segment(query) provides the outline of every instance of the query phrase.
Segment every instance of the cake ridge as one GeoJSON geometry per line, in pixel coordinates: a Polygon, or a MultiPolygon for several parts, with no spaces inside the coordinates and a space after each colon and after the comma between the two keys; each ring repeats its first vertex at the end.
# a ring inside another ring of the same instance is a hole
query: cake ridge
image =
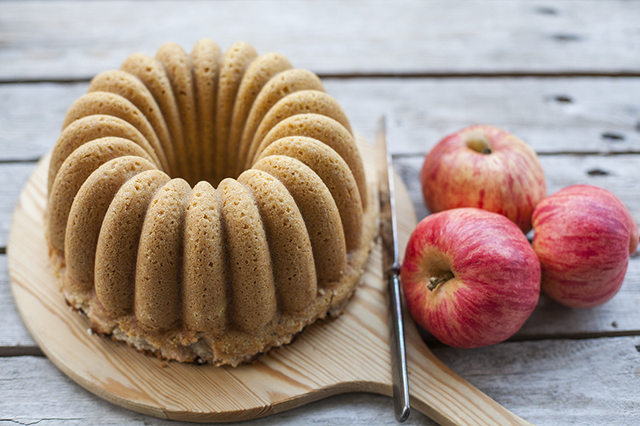
{"type": "Polygon", "coordinates": [[[96,257],[95,286],[97,299],[109,314],[116,316],[129,315],[133,313],[134,307],[134,289],[131,283],[135,282],[138,246],[142,230],[145,215],[152,198],[162,186],[169,182],[170,178],[167,174],[158,170],[149,170],[140,173],[127,181],[121,186],[110,204],[101,228],[96,249],[96,257]]]}
{"type": "Polygon", "coordinates": [[[177,166],[181,163],[177,157],[176,151],[183,149],[183,131],[176,102],[171,85],[164,69],[161,63],[155,59],[141,53],[134,53],[125,59],[120,68],[122,70],[130,73],[138,78],[147,88],[153,96],[161,111],[167,125],[171,139],[171,144],[169,144],[165,150],[165,154],[174,169],[173,172],[177,174],[182,173],[182,170],[177,166]]]}
{"type": "Polygon", "coordinates": [[[119,70],[104,71],[100,73],[91,80],[88,90],[88,92],[109,92],[117,94],[127,99],[141,111],[145,116],[154,130],[162,149],[155,153],[164,170],[170,171],[169,161],[165,154],[171,142],[167,125],[157,103],[148,89],[136,76],[125,71],[119,70]]]}
{"type": "Polygon", "coordinates": [[[311,89],[293,92],[282,98],[272,106],[262,119],[253,137],[245,156],[246,160],[244,166],[249,167],[249,159],[255,156],[260,145],[269,131],[281,121],[289,117],[310,112],[334,119],[343,126],[351,133],[350,123],[344,111],[337,101],[332,97],[324,92],[311,89]]]}
{"type": "Polygon", "coordinates": [[[109,136],[126,139],[140,146],[153,160],[156,164],[160,164],[159,160],[155,152],[147,140],[133,125],[122,119],[114,116],[102,114],[95,114],[83,117],[73,122],[62,131],[52,151],[48,176],[47,193],[50,194],[54,181],[59,170],[63,163],[71,153],[87,142],[109,136]]]}
{"type": "Polygon", "coordinates": [[[76,100],[68,110],[63,123],[63,129],[73,122],[88,115],[101,114],[111,115],[122,119],[128,122],[138,129],[147,140],[160,160],[164,155],[160,142],[157,137],[155,132],[146,117],[142,113],[132,102],[120,95],[115,93],[102,91],[95,91],[86,93],[76,100]]]}
{"type": "Polygon", "coordinates": [[[178,109],[179,119],[182,125],[183,149],[177,153],[181,164],[181,177],[194,186],[201,173],[201,155],[199,151],[198,116],[196,110],[192,72],[192,61],[190,56],[176,43],[169,42],[162,45],[158,50],[155,58],[163,66],[169,80],[178,109]]]}
{"type": "Polygon", "coordinates": [[[118,190],[128,179],[145,170],[152,170],[156,168],[152,163],[139,156],[122,156],[110,160],[103,164],[94,171],[81,186],[73,201],[69,214],[68,224],[66,228],[64,252],[65,256],[65,264],[64,287],[82,293],[91,292],[94,284],[94,268],[95,252],[100,229],[111,200],[118,190]]]}
{"type": "Polygon", "coordinates": [[[228,254],[223,239],[225,225],[219,192],[208,182],[202,180],[191,191],[187,208],[185,223],[185,251],[192,254],[183,258],[183,276],[182,289],[183,319],[187,328],[197,331],[205,331],[214,336],[222,334],[228,325],[227,313],[228,307],[226,302],[228,293],[228,254]]]}
{"type": "Polygon", "coordinates": [[[283,155],[300,161],[313,170],[327,187],[336,204],[341,220],[345,237],[345,242],[347,251],[353,250],[360,246],[362,233],[362,220],[363,212],[360,198],[354,177],[344,160],[330,147],[313,138],[302,136],[289,136],[278,140],[263,151],[261,158],[277,155],[283,155]]]}
{"type": "MultiPolygon", "coordinates": [[[[280,54],[275,52],[270,52],[257,57],[248,67],[242,78],[238,91],[234,105],[228,142],[228,146],[234,147],[239,145],[244,127],[251,111],[251,108],[263,87],[268,83],[271,78],[280,72],[293,68],[293,67],[287,58],[280,54]]],[[[236,164],[238,157],[242,157],[242,153],[237,149],[230,149],[227,160],[229,164],[236,164]]]]}
{"type": "Polygon", "coordinates": [[[220,71],[221,51],[218,45],[212,39],[204,38],[196,43],[191,53],[194,79],[194,90],[196,97],[196,107],[198,114],[200,137],[199,143],[202,157],[202,176],[205,181],[217,182],[216,177],[213,173],[214,169],[216,152],[216,101],[218,97],[218,76],[220,71]]]}
{"type": "Polygon", "coordinates": [[[216,183],[221,181],[223,178],[232,176],[231,166],[226,162],[229,156],[228,151],[228,142],[233,111],[235,106],[237,91],[239,90],[243,76],[247,68],[258,55],[254,48],[249,44],[245,42],[237,42],[229,48],[222,58],[218,83],[217,115],[216,116],[216,169],[218,174],[216,179],[216,183]]]}
{"type": "Polygon", "coordinates": [[[264,150],[271,144],[282,138],[290,136],[307,136],[322,142],[334,150],[345,160],[355,179],[360,195],[363,207],[367,205],[367,189],[363,164],[351,132],[338,122],[330,117],[314,113],[296,114],[284,119],[275,125],[265,136],[261,142],[250,164],[255,163],[264,150]]]}
{"type": "MultiPolygon", "coordinates": [[[[289,94],[302,90],[311,90],[324,91],[324,88],[319,78],[313,72],[303,69],[298,69],[295,68],[282,71],[275,75],[263,86],[250,109],[249,114],[246,120],[238,148],[239,150],[239,158],[245,158],[249,155],[249,151],[255,134],[264,117],[276,103],[289,94]]],[[[237,167],[235,172],[238,173],[237,167]]]]}
{"type": "Polygon", "coordinates": [[[61,267],[63,254],[65,250],[66,232],[68,220],[72,210],[73,204],[78,198],[78,194],[85,183],[98,168],[111,160],[126,156],[133,156],[150,161],[152,159],[139,146],[129,140],[116,137],[105,137],[87,142],[72,152],[62,164],[58,173],[61,179],[56,179],[49,194],[48,207],[46,218],[46,237],[52,253],[57,253],[60,257],[54,264],[56,268],[61,267]]]}
{"type": "Polygon", "coordinates": [[[346,268],[346,244],[341,219],[335,203],[329,190],[319,176],[309,167],[302,162],[294,158],[282,155],[272,155],[258,161],[252,168],[266,172],[280,180],[290,192],[299,208],[308,230],[314,255],[318,283],[320,287],[339,281],[346,268]]]}

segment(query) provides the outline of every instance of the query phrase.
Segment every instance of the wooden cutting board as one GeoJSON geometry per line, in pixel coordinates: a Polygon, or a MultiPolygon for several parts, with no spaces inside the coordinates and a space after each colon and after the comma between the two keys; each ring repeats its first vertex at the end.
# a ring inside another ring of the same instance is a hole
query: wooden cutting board
{"type": "MultiPolygon", "coordinates": [[[[161,418],[201,422],[223,422],[250,419],[270,415],[339,393],[361,391],[392,395],[389,343],[389,316],[387,292],[383,285],[379,240],[375,243],[361,283],[343,315],[336,319],[318,322],[307,328],[293,344],[272,351],[252,364],[231,368],[164,362],[141,353],[123,344],[91,334],[87,318],[72,311],[63,298],[49,262],[43,219],[46,202],[46,184],[49,156],[42,159],[22,190],[14,215],[9,237],[8,252],[9,272],[13,294],[24,323],[43,351],[55,365],[77,383],[108,401],[138,412],[161,418]]],[[[411,402],[412,406],[443,425],[523,425],[530,424],[508,411],[449,369],[434,356],[421,339],[413,322],[407,314],[405,318],[411,402]]],[[[402,253],[416,222],[415,213],[406,188],[396,176],[397,199],[402,253]]],[[[374,148],[360,137],[359,143],[369,181],[375,182],[374,148]]]]}

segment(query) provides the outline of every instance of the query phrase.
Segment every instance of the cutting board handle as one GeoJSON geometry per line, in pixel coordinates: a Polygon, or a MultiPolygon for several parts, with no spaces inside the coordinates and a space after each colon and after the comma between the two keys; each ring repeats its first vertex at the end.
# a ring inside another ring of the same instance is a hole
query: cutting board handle
{"type": "Polygon", "coordinates": [[[416,409],[442,425],[533,425],[509,411],[465,380],[440,361],[428,348],[421,338],[412,319],[406,318],[405,324],[407,329],[410,396],[412,409],[416,409]]]}

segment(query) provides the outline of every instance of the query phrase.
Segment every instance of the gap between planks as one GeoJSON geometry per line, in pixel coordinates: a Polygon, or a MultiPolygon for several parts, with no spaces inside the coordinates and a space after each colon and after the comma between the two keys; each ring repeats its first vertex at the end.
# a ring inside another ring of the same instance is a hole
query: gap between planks
{"type": "MultiPolygon", "coordinates": [[[[585,340],[608,339],[624,337],[633,337],[640,336],[640,331],[623,331],[619,332],[608,332],[590,333],[557,335],[551,335],[530,336],[522,337],[517,335],[500,343],[529,342],[534,342],[546,340],[561,341],[574,341],[585,340]]],[[[0,358],[31,356],[44,357],[46,356],[36,344],[35,346],[0,346],[0,358]]],[[[422,338],[425,343],[431,349],[455,349],[443,344],[437,340],[426,331],[418,327],[422,338]]]]}
{"type": "Polygon", "coordinates": [[[0,346],[0,358],[14,357],[23,356],[36,356],[43,357],[45,356],[41,349],[37,346],[0,346]]]}
{"type": "MultiPolygon", "coordinates": [[[[337,73],[328,73],[316,72],[317,76],[323,80],[336,80],[375,79],[381,80],[392,79],[462,79],[467,78],[471,79],[530,78],[613,78],[640,78],[640,72],[623,71],[601,72],[586,72],[574,71],[552,72],[468,72],[444,71],[442,72],[389,72],[337,73]]],[[[56,78],[46,79],[38,78],[0,79],[0,85],[29,84],[49,83],[60,84],[66,84],[89,83],[94,76],[87,76],[74,78],[56,78]]]]}
{"type": "MultiPolygon", "coordinates": [[[[625,151],[611,151],[607,152],[595,151],[555,151],[551,152],[547,151],[538,151],[535,153],[539,156],[575,156],[584,157],[591,156],[602,157],[617,156],[636,155],[640,154],[640,151],[627,150],[625,151]]],[[[392,159],[395,160],[403,159],[424,158],[428,152],[416,152],[414,153],[402,153],[392,154],[392,159]]],[[[1,159],[0,164],[2,164],[1,159]]]]}

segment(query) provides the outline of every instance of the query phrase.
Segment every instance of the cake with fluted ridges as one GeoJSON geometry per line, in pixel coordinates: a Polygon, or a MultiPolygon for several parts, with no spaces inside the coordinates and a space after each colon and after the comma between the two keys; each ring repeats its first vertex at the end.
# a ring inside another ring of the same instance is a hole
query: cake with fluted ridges
{"type": "Polygon", "coordinates": [[[49,164],[46,233],[51,260],[68,303],[88,315],[93,330],[163,358],[187,362],[236,365],[289,342],[306,326],[327,315],[339,315],[352,294],[364,269],[374,232],[375,212],[360,156],[347,117],[335,99],[325,93],[320,79],[310,71],[294,68],[282,54],[270,53],[259,56],[249,44],[240,41],[223,54],[214,41],[201,39],[190,54],[174,43],[163,44],[154,58],[141,54],[130,55],[118,70],[102,72],[91,81],[88,92],[70,106],[49,164]]]}

